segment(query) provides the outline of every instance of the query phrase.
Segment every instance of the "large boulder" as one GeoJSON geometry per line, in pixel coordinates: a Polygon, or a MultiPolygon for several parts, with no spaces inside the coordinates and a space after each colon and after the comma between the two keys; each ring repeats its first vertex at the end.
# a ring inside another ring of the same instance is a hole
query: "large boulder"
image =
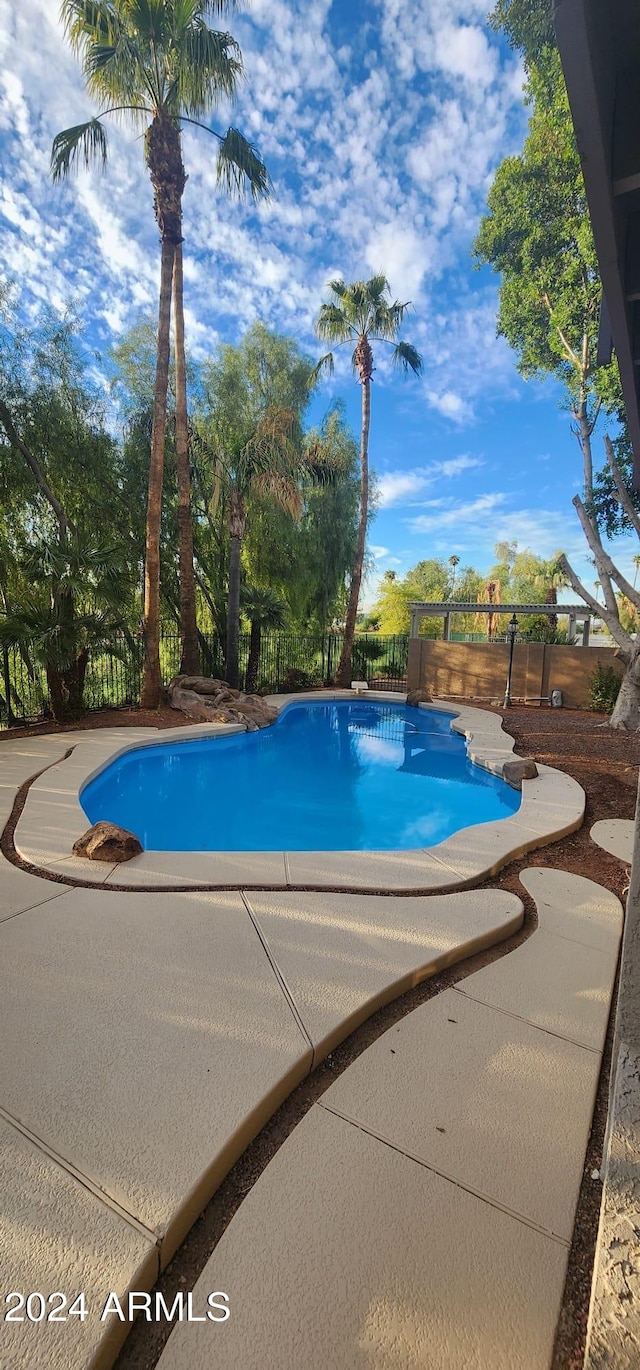
{"type": "Polygon", "coordinates": [[[73,844],[73,854],[94,861],[113,863],[125,862],[142,853],[143,848],[137,836],[132,832],[106,821],[98,821],[73,844]]]}
{"type": "Polygon", "coordinates": [[[502,778],[515,789],[522,790],[522,780],[536,778],[539,773],[535,760],[531,758],[521,758],[515,757],[504,762],[502,770],[502,778]]]}
{"type": "Polygon", "coordinates": [[[225,692],[232,697],[241,693],[231,688],[227,683],[219,679],[202,677],[188,676],[183,675],[175,678],[169,685],[169,693],[177,685],[182,688],[194,691],[200,694],[215,696],[221,692],[225,692]]]}
{"type": "Polygon", "coordinates": [[[421,703],[432,703],[432,696],[426,689],[417,689],[412,691],[408,692],[406,700],[407,705],[416,707],[421,703]]]}
{"type": "Polygon", "coordinates": [[[197,721],[230,724],[243,724],[248,732],[271,725],[277,719],[277,711],[258,695],[247,695],[218,680],[199,677],[178,676],[170,684],[168,688],[170,706],[197,721]]]}

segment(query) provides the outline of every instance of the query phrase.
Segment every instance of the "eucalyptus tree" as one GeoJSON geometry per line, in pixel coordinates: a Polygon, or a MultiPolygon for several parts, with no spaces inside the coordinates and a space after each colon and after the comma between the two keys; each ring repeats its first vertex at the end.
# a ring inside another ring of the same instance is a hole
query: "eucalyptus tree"
{"type": "MultiPolygon", "coordinates": [[[[389,285],[384,275],[379,274],[366,281],[357,281],[347,285],[341,278],[329,282],[330,300],[322,304],[316,324],[316,334],[322,340],[336,346],[348,343],[353,346],[352,367],[362,387],[362,416],[360,450],[360,508],[357,539],[351,578],[342,652],[335,679],[338,685],[348,686],[351,672],[351,660],[364,562],[369,509],[369,476],[368,457],[371,405],[370,389],[374,368],[372,342],[390,344],[393,348],[393,362],[406,373],[420,374],[423,360],[417,350],[409,343],[397,340],[399,331],[409,304],[389,299],[389,285]]],[[[328,352],[318,363],[313,376],[318,376],[325,370],[332,374],[334,369],[333,352],[328,352]]]]}
{"type": "MultiPolygon", "coordinates": [[[[81,58],[87,91],[100,105],[100,115],[57,134],[52,147],[52,176],[58,182],[79,165],[106,165],[109,144],[103,120],[112,114],[144,132],[144,154],[154,193],[154,208],[161,239],[161,260],[155,386],[149,469],[146,532],[144,609],[145,653],[142,702],[147,708],[158,705],[161,688],[159,648],[160,562],[160,533],[169,365],[172,291],[174,295],[176,334],[176,439],[178,463],[182,631],[184,664],[196,665],[197,657],[184,352],[184,325],[182,301],[182,199],[187,177],[183,163],[181,130],[184,123],[205,129],[202,121],[222,97],[232,98],[243,71],[240,47],[229,33],[213,30],[206,21],[215,14],[225,14],[234,8],[234,0],[62,0],[61,14],[71,46],[81,58]]],[[[217,142],[217,178],[228,191],[242,193],[247,185],[255,199],[270,193],[268,173],[255,148],[232,126],[223,135],[207,127],[217,142]]]]}
{"type": "Polygon", "coordinates": [[[603,542],[601,526],[611,527],[611,504],[617,507],[616,521],[640,536],[640,516],[609,435],[604,435],[609,473],[608,489],[598,492],[593,470],[592,436],[602,412],[617,415],[617,365],[596,371],[601,293],[601,283],[581,168],[560,61],[549,24],[549,3],[528,4],[528,0],[500,0],[495,22],[504,22],[509,36],[523,47],[527,71],[526,95],[531,109],[528,135],[520,155],[506,158],[498,168],[475,246],[477,259],[492,266],[501,276],[498,330],[515,350],[521,374],[526,378],[551,376],[560,381],[582,457],[583,491],[572,500],[597,570],[604,603],[599,602],[580,579],[564,554],[556,560],[571,587],[604,622],[614,639],[626,670],[610,724],[623,729],[640,729],[640,640],[634,639],[621,622],[616,589],[640,610],[640,594],[613,562],[603,542]]]}

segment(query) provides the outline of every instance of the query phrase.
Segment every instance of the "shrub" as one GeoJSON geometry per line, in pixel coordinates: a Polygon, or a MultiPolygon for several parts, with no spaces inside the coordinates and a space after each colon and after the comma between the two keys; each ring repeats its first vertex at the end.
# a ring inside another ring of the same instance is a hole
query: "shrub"
{"type": "Polygon", "coordinates": [[[298,668],[289,668],[284,677],[277,690],[278,693],[295,693],[307,689],[313,689],[318,687],[321,683],[318,676],[298,668]]]}
{"type": "Polygon", "coordinates": [[[575,633],[570,639],[566,629],[554,627],[548,617],[541,615],[537,616],[531,615],[523,617],[520,626],[520,637],[522,641],[542,642],[548,645],[575,645],[577,640],[575,633]]]}
{"type": "Polygon", "coordinates": [[[589,688],[589,694],[590,708],[595,711],[610,714],[615,706],[621,685],[621,678],[612,666],[598,663],[590,679],[589,688]]]}

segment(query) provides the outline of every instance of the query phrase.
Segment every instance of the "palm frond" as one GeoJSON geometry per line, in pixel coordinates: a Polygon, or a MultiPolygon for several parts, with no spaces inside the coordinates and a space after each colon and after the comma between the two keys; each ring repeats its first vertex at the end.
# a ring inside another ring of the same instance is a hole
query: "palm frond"
{"type": "Polygon", "coordinates": [[[178,111],[197,117],[216,107],[221,97],[231,98],[235,95],[238,83],[244,73],[240,46],[230,34],[212,30],[198,18],[195,22],[183,29],[176,44],[178,59],[173,85],[176,97],[178,111]]]}
{"type": "Polygon", "coordinates": [[[253,623],[258,622],[263,629],[282,630],[286,623],[286,603],[269,587],[257,587],[243,586],[241,590],[241,606],[246,617],[253,623]]]}
{"type": "Polygon", "coordinates": [[[387,298],[389,286],[385,273],[379,272],[368,280],[357,280],[349,284],[340,279],[330,281],[328,287],[333,299],[321,306],[315,330],[318,336],[335,343],[346,341],[350,338],[363,337],[379,341],[394,343],[406,311],[409,307],[409,302],[391,301],[387,298]]]}
{"type": "Polygon", "coordinates": [[[268,172],[256,148],[244,138],[237,129],[231,127],[221,140],[217,162],[217,182],[223,185],[228,193],[243,196],[248,186],[254,201],[271,198],[273,190],[268,172]]]}
{"type": "Polygon", "coordinates": [[[295,464],[296,452],[296,445],[293,440],[297,425],[297,417],[293,410],[285,407],[271,406],[257,424],[254,432],[245,445],[243,451],[246,463],[256,471],[291,470],[295,464]]]}
{"type": "Polygon", "coordinates": [[[77,55],[81,54],[87,42],[111,44],[116,41],[121,27],[121,21],[118,9],[110,0],[62,0],[60,8],[60,16],[65,33],[73,50],[77,55]]]}
{"type": "Polygon", "coordinates": [[[311,389],[321,380],[325,373],[331,377],[334,373],[335,367],[333,353],[330,352],[324,355],[318,362],[311,372],[308,383],[308,388],[311,389]]]}
{"type": "MultiPolygon", "coordinates": [[[[210,14],[217,15],[235,11],[244,8],[245,0],[199,0],[198,7],[201,11],[204,18],[210,14]]],[[[187,4],[191,1],[187,0],[187,4]]]]}
{"type": "Polygon", "coordinates": [[[316,337],[337,345],[347,341],[354,336],[354,328],[349,312],[332,302],[321,304],[321,306],[315,326],[316,337]]]}
{"type": "Polygon", "coordinates": [[[256,492],[263,497],[274,501],[285,512],[290,514],[294,519],[298,519],[301,515],[304,503],[301,491],[297,482],[292,476],[277,470],[266,470],[259,473],[253,481],[253,486],[256,492]]]}
{"type": "Polygon", "coordinates": [[[311,485],[320,488],[328,488],[337,486],[343,468],[333,460],[330,453],[322,442],[314,442],[307,449],[305,456],[305,473],[311,485]]]}
{"type": "Polygon", "coordinates": [[[330,281],[327,286],[328,290],[342,300],[347,293],[348,288],[345,282],[342,278],[337,278],[330,281]]]}
{"type": "Polygon", "coordinates": [[[382,300],[377,302],[372,310],[370,327],[372,335],[383,341],[392,341],[396,338],[405,314],[411,303],[396,301],[392,303],[382,300]]]}
{"type": "Polygon", "coordinates": [[[156,109],[163,101],[162,79],[158,80],[158,71],[145,60],[146,53],[129,33],[123,31],[113,43],[92,42],[85,45],[83,68],[88,91],[96,100],[119,103],[124,102],[130,107],[142,109],[147,101],[156,109]]]}
{"type": "Polygon", "coordinates": [[[417,375],[421,374],[423,365],[422,358],[418,351],[411,344],[404,342],[400,342],[394,347],[393,354],[393,364],[401,367],[406,375],[410,370],[417,375]]]}
{"type": "Polygon", "coordinates": [[[51,174],[54,182],[62,181],[82,162],[86,170],[96,165],[104,170],[108,155],[108,141],[106,131],[98,118],[93,118],[87,122],[65,130],[56,135],[53,141],[51,156],[51,174]]]}
{"type": "Polygon", "coordinates": [[[389,283],[384,273],[377,273],[366,283],[367,293],[370,299],[374,301],[382,298],[389,289],[389,283]]]}

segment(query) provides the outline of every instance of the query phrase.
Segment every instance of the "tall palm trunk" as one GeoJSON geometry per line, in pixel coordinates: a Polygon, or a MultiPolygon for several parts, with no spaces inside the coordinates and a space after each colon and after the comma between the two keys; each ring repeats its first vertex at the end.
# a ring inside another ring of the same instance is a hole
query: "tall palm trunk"
{"type": "Polygon", "coordinates": [[[373,357],[367,338],[363,337],[359,341],[356,354],[362,385],[362,420],[360,457],[361,473],[360,508],[358,531],[342,651],[335,679],[335,684],[342,688],[348,688],[351,680],[351,660],[363,570],[368,520],[368,494],[369,486],[368,463],[368,447],[370,423],[370,386],[373,367],[373,357]]]}
{"type": "Polygon", "coordinates": [[[240,565],[242,541],[245,529],[245,518],[244,503],[239,492],[234,490],[232,494],[229,520],[230,544],[228,594],[226,662],[226,680],[232,688],[239,688],[239,632],[240,610],[240,565]]]}
{"type": "Polygon", "coordinates": [[[162,244],[161,274],[154,402],[147,502],[144,591],[144,654],[141,704],[143,708],[156,708],[159,704],[162,685],[159,650],[160,628],[160,544],[167,400],[169,369],[171,296],[175,246],[165,239],[162,244]]]}
{"type": "Polygon", "coordinates": [[[179,576],[181,653],[180,674],[197,675],[200,670],[198,638],[196,618],[196,593],[195,584],[187,403],[184,316],[182,242],[175,247],[173,284],[175,384],[176,388],[176,456],[178,500],[179,576]]]}
{"type": "Polygon", "coordinates": [[[245,689],[247,693],[254,693],[257,687],[261,648],[262,624],[259,618],[251,619],[249,654],[245,682],[245,689]]]}
{"type": "Polygon", "coordinates": [[[171,303],[175,250],[181,239],[181,200],[186,180],[181,154],[179,127],[162,111],[155,115],[146,135],[146,156],[155,195],[154,208],[161,235],[162,248],[155,386],[148,489],[145,556],[144,643],[145,647],[141,701],[142,707],[154,708],[159,705],[162,686],[159,650],[160,624],[160,543],[170,344],[171,303]]]}

